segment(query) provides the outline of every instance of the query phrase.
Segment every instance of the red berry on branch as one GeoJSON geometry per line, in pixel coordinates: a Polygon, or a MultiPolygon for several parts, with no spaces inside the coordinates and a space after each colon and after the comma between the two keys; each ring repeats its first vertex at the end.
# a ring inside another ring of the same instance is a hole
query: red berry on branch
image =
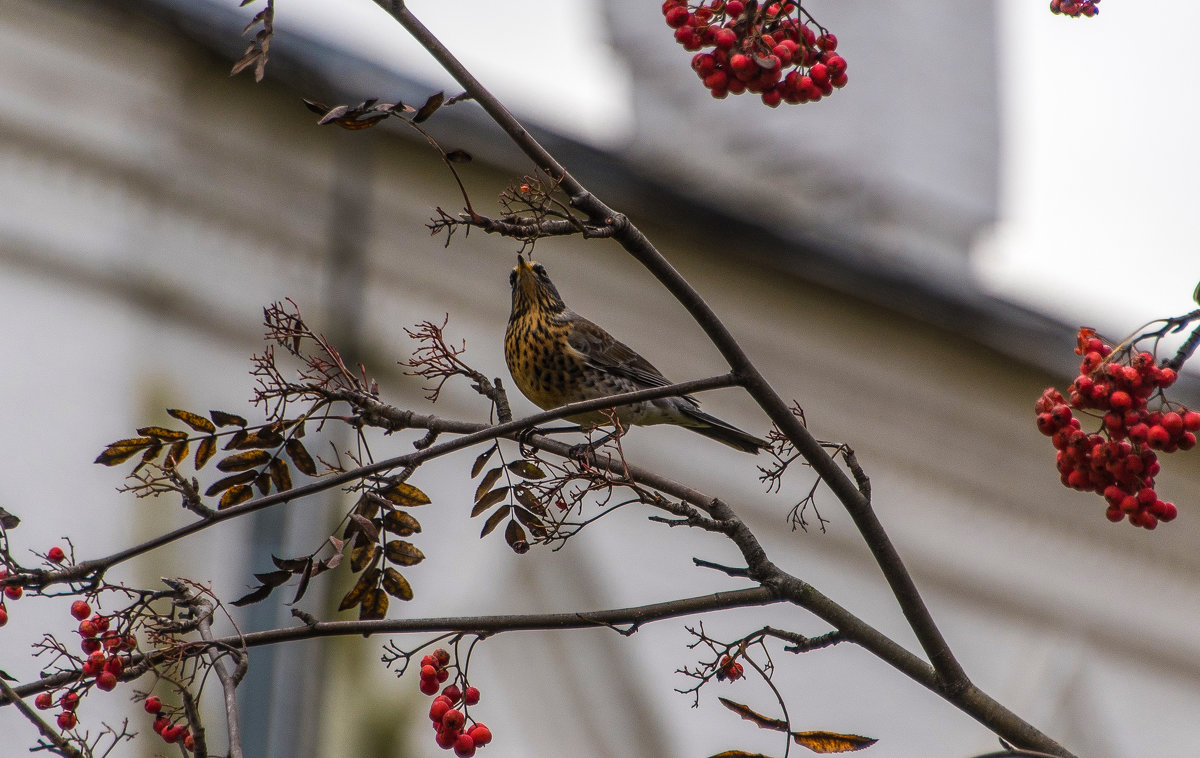
{"type": "Polygon", "coordinates": [[[728,0],[725,4],[725,12],[730,16],[735,18],[741,16],[745,8],[744,3],[740,0],[728,0]]]}
{"type": "Polygon", "coordinates": [[[80,647],[83,652],[89,655],[98,651],[101,649],[101,644],[100,640],[93,637],[84,637],[81,641],[80,647]]]}
{"type": "Polygon", "coordinates": [[[439,730],[436,735],[435,742],[444,749],[451,749],[457,740],[458,732],[446,730],[439,730]]]}
{"type": "Polygon", "coordinates": [[[64,561],[66,557],[65,553],[61,547],[57,546],[52,546],[46,555],[49,561],[56,563],[60,563],[64,561]]]}
{"type": "Polygon", "coordinates": [[[451,657],[447,650],[439,648],[434,651],[433,655],[438,665],[443,667],[449,664],[451,657]]]}
{"type": "Polygon", "coordinates": [[[40,710],[46,710],[53,707],[53,698],[50,692],[43,692],[38,694],[35,700],[35,707],[40,710]]]}
{"type": "Polygon", "coordinates": [[[440,723],[445,713],[451,709],[452,705],[446,698],[438,697],[432,702],[428,715],[432,722],[440,723]]]}
{"type": "Polygon", "coordinates": [[[77,600],[72,603],[70,609],[71,615],[76,619],[82,621],[90,616],[91,612],[90,604],[83,600],[77,600]]]}
{"type": "Polygon", "coordinates": [[[434,695],[438,693],[440,686],[436,679],[422,679],[420,682],[419,688],[422,693],[426,695],[434,695]]]}
{"type": "Polygon", "coordinates": [[[80,698],[77,692],[69,691],[60,697],[60,706],[65,710],[74,710],[77,706],[80,698]]]}
{"type": "Polygon", "coordinates": [[[469,686],[463,692],[463,700],[465,704],[469,706],[477,704],[480,699],[480,692],[477,687],[469,686]]]}
{"type": "Polygon", "coordinates": [[[23,594],[23,588],[19,585],[9,585],[4,588],[4,596],[11,600],[17,600],[21,598],[23,594]]]}
{"type": "Polygon", "coordinates": [[[160,735],[170,727],[170,720],[164,716],[158,716],[154,721],[152,727],[153,731],[160,735]]]}
{"type": "Polygon", "coordinates": [[[111,672],[106,670],[99,673],[96,679],[96,686],[100,689],[106,691],[110,691],[116,687],[117,683],[117,677],[111,672]]]}
{"type": "Polygon", "coordinates": [[[161,711],[162,707],[161,699],[156,696],[148,696],[144,702],[143,706],[145,711],[150,714],[157,714],[161,711]]]}
{"type": "Polygon", "coordinates": [[[3,605],[0,605],[0,627],[6,625],[9,619],[8,613],[6,609],[3,605]]]}
{"type": "Polygon", "coordinates": [[[837,38],[834,34],[826,33],[817,38],[816,43],[822,50],[831,52],[836,50],[838,42],[837,38]]]}
{"type": "Polygon", "coordinates": [[[78,631],[80,635],[86,638],[90,638],[94,637],[98,634],[98,630],[94,622],[89,619],[85,619],[84,621],[81,621],[78,627],[78,631]]]}
{"type": "Polygon", "coordinates": [[[463,697],[460,688],[456,685],[452,684],[445,687],[442,691],[442,695],[446,698],[453,704],[458,702],[463,697]]]}
{"type": "Polygon", "coordinates": [[[65,711],[58,714],[56,721],[58,726],[62,730],[69,730],[74,728],[77,723],[77,718],[74,712],[70,711],[65,711]]]}
{"type": "Polygon", "coordinates": [[[481,747],[489,743],[492,739],[492,734],[487,726],[482,723],[476,723],[466,731],[471,735],[476,745],[481,747]]]}
{"type": "Polygon", "coordinates": [[[664,14],[667,25],[673,28],[681,28],[688,24],[691,15],[686,6],[675,6],[668,9],[664,14]]]}
{"type": "Polygon", "coordinates": [[[442,730],[460,731],[465,723],[465,718],[462,712],[457,709],[452,708],[442,715],[442,730]]]}
{"type": "Polygon", "coordinates": [[[460,733],[454,744],[454,754],[460,758],[469,758],[475,754],[476,750],[476,746],[473,738],[468,733],[460,733]]]}

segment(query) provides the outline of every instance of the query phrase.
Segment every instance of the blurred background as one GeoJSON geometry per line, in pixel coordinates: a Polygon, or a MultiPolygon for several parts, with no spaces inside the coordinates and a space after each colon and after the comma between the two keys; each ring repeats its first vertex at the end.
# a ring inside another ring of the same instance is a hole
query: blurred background
{"type": "MultiPolygon", "coordinates": [[[[1050,444],[1034,427],[1032,404],[1045,386],[1068,384],[1077,366],[1073,333],[1083,323],[1119,340],[1150,319],[1188,312],[1197,278],[1197,114],[1190,35],[1200,10],[1110,0],[1091,21],[1053,17],[1042,2],[819,3],[808,9],[839,37],[851,84],[821,103],[768,110],[751,94],[715,102],[700,85],[653,2],[416,2],[411,7],[590,189],[635,220],[718,311],[784,397],[799,401],[817,438],[850,442],[872,479],[875,506],[967,672],[984,690],[1076,752],[1093,758],[1194,755],[1200,695],[1199,455],[1166,455],[1158,490],[1180,506],[1180,518],[1152,533],[1105,521],[1102,501],[1060,487],[1050,444]]],[[[0,505],[25,519],[12,538],[20,556],[72,538],[81,558],[105,554],[192,519],[174,504],[120,495],[121,471],[90,464],[105,444],[165,418],[165,407],[242,412],[254,419],[249,356],[262,348],[261,307],[290,296],[313,325],[366,365],[391,403],[426,409],[421,383],[396,366],[414,347],[402,327],[445,315],[476,369],[508,380],[501,350],[516,243],[476,233],[447,245],[424,227],[438,206],[454,213],[462,199],[434,152],[392,125],[357,133],[319,127],[301,102],[422,101],[434,91],[459,89],[369,0],[279,0],[266,81],[227,74],[248,43],[239,32],[261,5],[193,0],[6,0],[0,4],[0,308],[8,366],[0,385],[0,505]]],[[[474,712],[497,736],[484,755],[699,756],[734,748],[780,755],[783,746],[716,704],[718,693],[773,714],[772,695],[754,680],[706,687],[696,713],[677,669],[697,662],[683,620],[648,625],[628,640],[609,631],[501,634],[478,648],[470,671],[484,698],[474,712]]],[[[586,610],[642,604],[743,586],[690,561],[737,562],[724,541],[665,528],[628,508],[586,530],[563,549],[517,556],[467,518],[474,485],[466,476],[476,450],[427,464],[412,480],[433,497],[415,542],[429,558],[408,573],[417,598],[391,607],[392,616],[586,610]]],[[[415,676],[397,679],[378,662],[384,640],[359,638],[255,650],[241,700],[249,756],[438,755],[415,676]]],[[[827,494],[817,499],[830,531],[790,532],[784,515],[812,483],[797,469],[780,495],[763,494],[754,460],[669,427],[630,434],[630,457],[734,503],[780,564],[914,650],[918,648],[851,522],[827,494]]],[[[795,727],[873,735],[875,756],[950,758],[998,749],[994,735],[865,653],[845,646],[775,661],[795,727]]],[[[678,305],[612,243],[550,238],[535,249],[567,300],[680,381],[721,372],[720,357],[678,305]]],[[[233,600],[278,556],[315,550],[349,503],[334,492],[210,529],[109,576],[146,587],[162,576],[190,576],[233,600]]],[[[497,194],[532,168],[469,101],[438,112],[427,126],[444,145],[476,156],[461,172],[476,206],[493,213],[497,194]]],[[[0,667],[29,682],[40,665],[22,652],[46,631],[67,639],[74,626],[61,599],[10,602],[0,667]]],[[[772,607],[707,616],[708,634],[732,640],[766,624],[815,635],[827,628],[800,610],[772,607]]],[[[85,727],[122,719],[149,733],[149,720],[121,689],[80,706],[85,727]]],[[[704,396],[706,410],[762,434],[768,426],[752,404],[729,389],[704,396]]],[[[435,412],[482,422],[489,408],[463,384],[446,390],[435,412]]],[[[0,709],[1,754],[22,754],[36,734],[13,709],[0,709]]],[[[243,630],[292,624],[281,597],[237,613],[243,630]]],[[[299,607],[331,619],[342,578],[315,583],[299,607]]],[[[406,453],[415,434],[378,440],[376,455],[406,453]]],[[[161,754],[162,742],[144,737],[120,754],[161,754]]],[[[1200,406],[1195,375],[1186,375],[1176,397],[1200,406]]],[[[209,734],[221,733],[221,714],[210,697],[209,734]]]]}

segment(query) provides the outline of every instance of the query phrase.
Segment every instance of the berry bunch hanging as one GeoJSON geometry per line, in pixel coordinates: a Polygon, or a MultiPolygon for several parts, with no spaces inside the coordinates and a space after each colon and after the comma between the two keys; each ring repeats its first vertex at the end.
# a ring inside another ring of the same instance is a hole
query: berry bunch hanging
{"type": "Polygon", "coordinates": [[[1057,453],[1057,466],[1064,486],[1101,495],[1107,503],[1106,517],[1116,523],[1127,518],[1132,525],[1154,530],[1159,522],[1169,522],[1177,516],[1176,506],[1159,498],[1153,483],[1161,467],[1156,453],[1190,449],[1196,445],[1196,432],[1200,430],[1200,413],[1168,400],[1163,392],[1177,380],[1176,370],[1168,366],[1159,366],[1151,353],[1134,349],[1132,345],[1113,346],[1100,339],[1091,328],[1080,329],[1076,353],[1082,356],[1079,375],[1071,384],[1066,398],[1054,388],[1048,388],[1035,405],[1038,429],[1051,438],[1057,453]],[[1090,433],[1084,431],[1075,410],[1101,417],[1098,430],[1090,433]]]}
{"type": "Polygon", "coordinates": [[[697,52],[691,65],[715,99],[746,92],[759,94],[764,104],[774,108],[782,103],[797,104],[817,101],[847,84],[846,61],[837,51],[837,38],[817,23],[803,7],[793,2],[773,2],[761,5],[753,0],[711,0],[690,6],[686,0],[664,0],[662,9],[667,25],[675,29],[674,37],[686,50],[697,51],[712,47],[712,52],[697,52]]]}
{"type": "Polygon", "coordinates": [[[1057,15],[1064,15],[1072,17],[1093,17],[1099,13],[1098,5],[1101,0],[1050,0],[1050,8],[1051,12],[1057,15]]]}
{"type": "Polygon", "coordinates": [[[432,654],[422,657],[420,673],[420,691],[428,695],[435,695],[428,714],[435,732],[435,743],[444,749],[453,749],[458,758],[470,758],[475,755],[477,749],[491,742],[492,734],[487,726],[479,722],[468,724],[467,708],[475,705],[480,701],[480,692],[475,686],[458,687],[458,678],[466,685],[465,677],[460,673],[454,682],[439,690],[440,685],[450,678],[451,656],[447,650],[438,647],[432,654]]]}

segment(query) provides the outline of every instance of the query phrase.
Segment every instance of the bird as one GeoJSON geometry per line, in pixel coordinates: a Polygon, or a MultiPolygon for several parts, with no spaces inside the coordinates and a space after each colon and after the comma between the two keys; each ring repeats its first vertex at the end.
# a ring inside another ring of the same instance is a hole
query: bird
{"type": "MultiPolygon", "coordinates": [[[[572,403],[621,393],[670,385],[670,381],[645,358],[602,328],[568,308],[543,265],[520,256],[510,276],[512,304],[504,339],[505,360],[515,383],[526,398],[545,411],[572,403]]],[[[744,452],[755,454],[769,447],[769,443],[704,412],[694,398],[684,395],[639,402],[617,408],[614,414],[622,426],[662,424],[679,425],[744,452]]],[[[585,429],[611,423],[611,418],[599,411],[567,417],[585,429]]]]}

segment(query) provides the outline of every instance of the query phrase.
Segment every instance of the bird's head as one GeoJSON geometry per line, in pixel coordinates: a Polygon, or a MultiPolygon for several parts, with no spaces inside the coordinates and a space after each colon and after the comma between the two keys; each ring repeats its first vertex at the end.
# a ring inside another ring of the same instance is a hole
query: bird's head
{"type": "Polygon", "coordinates": [[[518,263],[510,275],[510,283],[512,287],[512,315],[530,311],[543,311],[553,313],[561,313],[566,307],[556,288],[549,278],[545,268],[539,263],[525,260],[523,256],[518,255],[518,263]]]}

